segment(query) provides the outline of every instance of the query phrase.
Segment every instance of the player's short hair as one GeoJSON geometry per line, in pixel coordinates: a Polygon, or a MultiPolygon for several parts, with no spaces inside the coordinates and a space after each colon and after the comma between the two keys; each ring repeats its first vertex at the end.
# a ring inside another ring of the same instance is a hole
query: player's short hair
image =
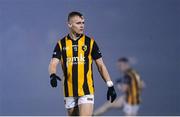
{"type": "Polygon", "coordinates": [[[118,62],[122,62],[127,63],[129,62],[129,59],[125,57],[122,57],[118,59],[118,62]]]}
{"type": "Polygon", "coordinates": [[[75,16],[83,17],[81,16],[83,16],[80,12],[74,11],[73,11],[69,13],[68,16],[68,20],[69,22],[71,18],[75,16]]]}

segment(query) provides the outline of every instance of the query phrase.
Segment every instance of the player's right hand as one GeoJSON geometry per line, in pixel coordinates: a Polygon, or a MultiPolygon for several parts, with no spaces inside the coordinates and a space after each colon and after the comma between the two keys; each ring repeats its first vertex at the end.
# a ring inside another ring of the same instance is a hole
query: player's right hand
{"type": "Polygon", "coordinates": [[[57,75],[53,73],[53,74],[50,75],[50,83],[53,88],[57,87],[57,80],[61,81],[61,78],[57,76],[57,75]]]}

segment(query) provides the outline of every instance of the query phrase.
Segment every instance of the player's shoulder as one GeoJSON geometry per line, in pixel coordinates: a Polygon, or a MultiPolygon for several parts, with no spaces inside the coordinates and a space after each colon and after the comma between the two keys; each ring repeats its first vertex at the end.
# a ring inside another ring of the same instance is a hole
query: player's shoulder
{"type": "Polygon", "coordinates": [[[67,36],[65,36],[63,37],[58,39],[58,42],[65,41],[65,40],[67,36]]]}
{"type": "Polygon", "coordinates": [[[94,41],[94,38],[91,36],[85,35],[85,37],[87,40],[94,41]]]}
{"type": "Polygon", "coordinates": [[[132,71],[131,72],[135,74],[139,75],[138,71],[136,69],[132,69],[132,71]]]}
{"type": "Polygon", "coordinates": [[[132,67],[129,71],[129,72],[136,73],[137,71],[133,68],[132,67]]]}
{"type": "Polygon", "coordinates": [[[131,75],[132,73],[133,75],[135,70],[131,68],[129,68],[126,72],[126,74],[131,75]]]}
{"type": "Polygon", "coordinates": [[[128,70],[128,74],[131,76],[139,76],[139,74],[137,70],[133,68],[132,68],[128,70]]]}
{"type": "Polygon", "coordinates": [[[59,38],[57,42],[57,43],[61,49],[61,46],[65,44],[65,42],[66,36],[62,37],[64,38],[59,38]]]}

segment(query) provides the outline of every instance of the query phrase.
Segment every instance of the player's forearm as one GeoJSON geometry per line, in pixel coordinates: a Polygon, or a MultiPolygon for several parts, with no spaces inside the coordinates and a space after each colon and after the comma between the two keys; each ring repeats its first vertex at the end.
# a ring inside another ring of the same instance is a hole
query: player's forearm
{"type": "Polygon", "coordinates": [[[111,81],[111,79],[107,69],[105,65],[102,65],[98,67],[99,72],[101,75],[101,76],[105,82],[110,81],[111,81]]]}
{"type": "Polygon", "coordinates": [[[56,69],[57,65],[54,64],[53,65],[52,60],[49,65],[49,70],[48,68],[49,74],[51,74],[55,73],[56,75],[56,69]]]}

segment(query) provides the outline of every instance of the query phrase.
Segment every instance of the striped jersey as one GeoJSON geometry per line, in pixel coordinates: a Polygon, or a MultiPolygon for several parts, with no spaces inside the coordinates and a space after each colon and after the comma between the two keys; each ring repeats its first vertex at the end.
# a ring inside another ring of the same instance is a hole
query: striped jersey
{"type": "Polygon", "coordinates": [[[139,104],[140,102],[140,97],[142,85],[142,82],[139,75],[135,70],[131,69],[129,69],[125,74],[124,78],[125,78],[127,82],[126,82],[129,86],[128,85],[128,89],[126,93],[126,101],[127,103],[132,105],[139,104]]]}
{"type": "Polygon", "coordinates": [[[102,56],[98,46],[94,40],[94,39],[91,38],[83,34],[76,40],[71,39],[69,35],[65,36],[65,37],[58,41],[54,50],[52,58],[58,58],[60,61],[64,75],[65,79],[64,80],[64,93],[65,97],[74,97],[81,96],[89,94],[94,94],[93,72],[92,67],[93,60],[95,60],[101,58],[102,56]]]}

